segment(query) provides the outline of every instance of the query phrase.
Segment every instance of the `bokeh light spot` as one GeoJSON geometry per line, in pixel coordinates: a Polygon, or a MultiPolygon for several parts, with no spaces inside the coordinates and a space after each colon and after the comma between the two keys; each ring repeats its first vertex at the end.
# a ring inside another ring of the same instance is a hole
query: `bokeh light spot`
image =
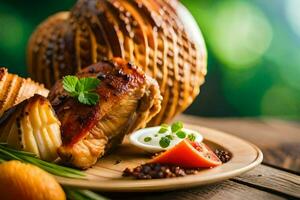
{"type": "Polygon", "coordinates": [[[293,90],[287,87],[278,85],[275,85],[269,89],[265,94],[262,100],[261,105],[261,114],[264,115],[269,115],[281,117],[295,118],[299,115],[300,111],[300,107],[299,94],[293,90]]]}
{"type": "Polygon", "coordinates": [[[26,16],[21,15],[21,12],[17,8],[1,2],[0,5],[0,53],[1,57],[0,62],[0,66],[4,66],[8,68],[11,73],[17,73],[20,75],[26,75],[25,55],[27,42],[32,28],[26,16]]]}
{"type": "Polygon", "coordinates": [[[214,18],[212,20],[213,25],[211,27],[211,41],[212,49],[220,60],[227,66],[233,68],[244,68],[253,66],[269,47],[272,39],[272,29],[268,20],[259,9],[249,3],[240,1],[222,1],[217,7],[214,14],[214,18]]]}
{"type": "Polygon", "coordinates": [[[17,48],[21,45],[22,45],[24,33],[24,27],[21,20],[16,17],[13,14],[3,13],[4,12],[0,13],[0,25],[1,29],[0,34],[0,38],[1,48],[6,49],[13,49],[17,48]]]}
{"type": "Polygon", "coordinates": [[[267,89],[271,87],[273,83],[273,79],[270,75],[270,68],[260,65],[251,68],[247,68],[238,70],[229,70],[222,72],[224,73],[222,81],[222,84],[224,95],[229,103],[241,114],[251,116],[256,116],[260,114],[260,104],[261,100],[265,93],[267,89]]]}
{"type": "Polygon", "coordinates": [[[300,38],[300,14],[299,10],[300,6],[300,1],[298,0],[286,0],[285,12],[286,14],[287,19],[290,25],[295,32],[300,38]]]}

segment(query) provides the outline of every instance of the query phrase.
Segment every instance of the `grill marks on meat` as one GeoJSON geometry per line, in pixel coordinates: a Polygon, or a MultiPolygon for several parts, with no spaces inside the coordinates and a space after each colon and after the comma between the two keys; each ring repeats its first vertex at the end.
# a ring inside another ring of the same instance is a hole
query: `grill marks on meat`
{"type": "Polygon", "coordinates": [[[104,61],[86,68],[76,75],[80,78],[85,77],[94,77],[100,79],[101,82],[96,91],[100,98],[98,104],[94,106],[88,106],[80,103],[75,99],[69,96],[63,89],[61,80],[58,82],[51,91],[49,97],[60,121],[62,122],[61,131],[63,144],[57,151],[64,162],[79,168],[87,168],[96,163],[97,159],[122,142],[124,135],[130,133],[136,129],[145,127],[146,123],[159,112],[162,100],[157,82],[143,73],[139,68],[118,58],[111,61],[104,61]]]}

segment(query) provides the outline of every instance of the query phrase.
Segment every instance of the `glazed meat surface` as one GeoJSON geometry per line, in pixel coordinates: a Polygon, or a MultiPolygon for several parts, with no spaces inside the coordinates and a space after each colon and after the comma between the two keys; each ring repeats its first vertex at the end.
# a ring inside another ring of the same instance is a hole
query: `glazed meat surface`
{"type": "Polygon", "coordinates": [[[156,81],[148,76],[139,68],[118,58],[116,58],[111,61],[105,61],[95,64],[84,69],[76,75],[80,78],[85,77],[92,77],[97,78],[101,81],[95,92],[99,95],[100,99],[96,106],[90,106],[79,103],[76,99],[71,97],[63,89],[62,81],[57,82],[50,92],[49,98],[61,124],[62,146],[58,149],[58,153],[64,163],[80,168],[84,169],[89,167],[96,163],[98,159],[122,142],[124,135],[130,133],[136,129],[145,127],[147,123],[160,111],[162,98],[160,94],[158,85],[156,81]]]}

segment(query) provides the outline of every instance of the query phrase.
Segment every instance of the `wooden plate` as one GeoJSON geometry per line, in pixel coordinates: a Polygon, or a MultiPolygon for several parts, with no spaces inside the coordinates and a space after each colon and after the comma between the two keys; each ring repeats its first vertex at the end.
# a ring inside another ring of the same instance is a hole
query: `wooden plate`
{"type": "Polygon", "coordinates": [[[145,152],[131,145],[125,140],[124,144],[117,149],[114,153],[102,159],[92,168],[86,171],[88,175],[86,180],[71,179],[58,177],[58,181],[64,186],[68,186],[84,188],[100,191],[115,192],[140,192],[159,191],[172,190],[210,184],[228,179],[246,172],[252,169],[261,163],[263,158],[262,152],[258,148],[252,144],[236,137],[222,132],[207,128],[191,125],[187,125],[184,127],[199,131],[205,138],[205,143],[209,145],[212,149],[219,148],[229,151],[232,155],[232,159],[227,163],[215,168],[204,170],[195,175],[190,175],[183,177],[167,179],[145,180],[136,180],[122,177],[122,172],[126,167],[133,168],[148,161],[150,156],[145,152]]]}

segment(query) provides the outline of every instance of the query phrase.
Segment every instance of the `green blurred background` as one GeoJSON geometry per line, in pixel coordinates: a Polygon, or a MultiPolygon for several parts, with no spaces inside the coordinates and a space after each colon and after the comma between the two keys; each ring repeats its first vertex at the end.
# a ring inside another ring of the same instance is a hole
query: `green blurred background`
{"type": "MultiPolygon", "coordinates": [[[[206,83],[201,89],[201,94],[194,103],[186,112],[192,114],[203,116],[215,116],[219,117],[230,116],[272,116],[300,120],[300,114],[300,0],[226,0],[182,0],[195,17],[204,35],[208,50],[208,74],[206,83]]],[[[10,71],[26,76],[26,65],[25,56],[27,41],[31,33],[38,24],[48,16],[60,10],[67,10],[74,4],[75,0],[1,0],[0,5],[0,65],[8,67],[10,71]]]]}

